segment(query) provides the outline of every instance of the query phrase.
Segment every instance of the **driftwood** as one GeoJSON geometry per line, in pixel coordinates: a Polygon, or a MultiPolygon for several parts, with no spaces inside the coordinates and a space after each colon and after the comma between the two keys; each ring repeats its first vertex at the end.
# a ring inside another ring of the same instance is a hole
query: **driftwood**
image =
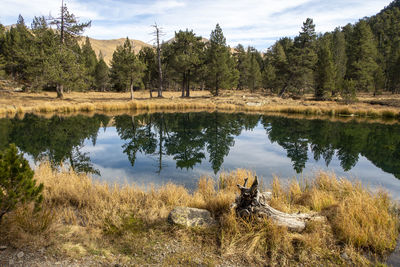
{"type": "Polygon", "coordinates": [[[233,205],[235,209],[237,216],[244,218],[254,217],[259,218],[263,218],[267,217],[272,219],[278,225],[287,227],[289,230],[299,232],[305,229],[307,222],[313,220],[324,220],[324,217],[320,216],[316,213],[301,213],[289,214],[277,210],[268,205],[267,201],[271,199],[273,193],[269,192],[260,193],[258,189],[258,180],[256,176],[254,181],[250,188],[246,188],[248,178],[246,178],[243,186],[238,184],[241,193],[236,199],[233,205]]]}

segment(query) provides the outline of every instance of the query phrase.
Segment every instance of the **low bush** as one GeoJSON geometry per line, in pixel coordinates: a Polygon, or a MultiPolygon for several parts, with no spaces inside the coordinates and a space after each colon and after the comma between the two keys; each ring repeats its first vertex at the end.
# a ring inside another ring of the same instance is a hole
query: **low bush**
{"type": "Polygon", "coordinates": [[[39,204],[43,201],[43,197],[41,193],[43,189],[43,184],[36,185],[36,181],[33,179],[34,173],[30,167],[28,161],[24,159],[22,154],[19,153],[15,145],[11,144],[6,150],[0,153],[0,223],[4,215],[15,209],[18,204],[23,204],[31,202],[35,203],[36,211],[39,207],[39,204]]]}

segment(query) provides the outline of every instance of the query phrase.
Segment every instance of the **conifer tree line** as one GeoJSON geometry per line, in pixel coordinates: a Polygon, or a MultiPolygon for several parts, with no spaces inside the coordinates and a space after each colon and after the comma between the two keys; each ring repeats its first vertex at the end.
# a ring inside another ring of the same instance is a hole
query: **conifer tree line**
{"type": "Polygon", "coordinates": [[[0,76],[11,78],[25,85],[26,89],[33,91],[48,90],[56,90],[58,97],[62,98],[65,91],[84,91],[88,90],[130,92],[133,100],[135,90],[143,89],[151,92],[159,87],[159,71],[162,70],[162,89],[181,91],[182,97],[188,97],[193,89],[206,89],[216,96],[224,89],[259,91],[279,95],[301,96],[307,93],[313,93],[316,99],[329,99],[339,96],[346,100],[353,100],[358,92],[367,92],[375,95],[384,92],[400,93],[400,0],[395,0],[375,16],[363,18],[356,23],[337,28],[331,32],[319,34],[315,31],[315,25],[311,17],[305,20],[298,35],[293,38],[285,37],[278,40],[264,54],[250,46],[246,48],[240,44],[232,49],[228,46],[221,27],[217,24],[207,40],[187,29],[176,32],[173,39],[161,44],[160,69],[156,48],[145,47],[135,54],[133,44],[128,38],[114,52],[111,62],[107,65],[101,54],[96,55],[88,38],[79,46],[78,39],[90,22],[80,23],[64,4],[61,9],[59,18],[35,17],[30,27],[26,26],[23,17],[19,16],[17,24],[9,29],[0,24],[0,76]]]}

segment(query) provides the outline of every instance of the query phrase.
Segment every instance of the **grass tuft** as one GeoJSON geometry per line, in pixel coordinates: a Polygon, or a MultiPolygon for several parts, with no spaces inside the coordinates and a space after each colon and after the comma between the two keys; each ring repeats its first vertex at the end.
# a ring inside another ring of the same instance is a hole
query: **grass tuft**
{"type": "MultiPolygon", "coordinates": [[[[235,212],[229,208],[238,193],[237,184],[243,184],[245,178],[250,178],[248,184],[252,183],[254,173],[241,169],[228,173],[221,173],[217,181],[210,177],[200,177],[197,189],[191,194],[182,186],[168,184],[158,188],[153,187],[146,191],[133,185],[111,185],[94,181],[88,176],[63,169],[54,171],[46,161],[35,170],[35,179],[44,184],[44,201],[42,210],[36,214],[29,206],[20,206],[17,210],[6,217],[0,228],[0,241],[9,243],[16,247],[29,246],[49,246],[62,255],[78,258],[87,255],[104,255],[110,262],[119,254],[127,264],[137,264],[142,265],[159,263],[159,258],[148,257],[163,250],[162,244],[175,247],[175,254],[164,255],[164,263],[177,262],[192,262],[200,263],[198,259],[203,257],[203,262],[222,254],[222,259],[235,258],[240,264],[257,265],[267,264],[274,265],[371,265],[377,259],[394,249],[399,227],[399,222],[394,204],[386,193],[382,192],[373,193],[359,183],[340,178],[331,173],[320,172],[315,175],[314,179],[301,181],[295,180],[285,183],[275,177],[269,188],[272,193],[271,206],[285,212],[318,212],[326,217],[326,221],[310,222],[302,233],[291,233],[284,227],[278,226],[270,219],[251,221],[245,221],[236,217],[235,212]],[[199,229],[188,229],[167,224],[168,213],[176,206],[184,206],[204,208],[210,211],[220,225],[216,228],[203,230],[199,229]],[[341,257],[343,251],[348,255],[348,260],[341,257]],[[374,258],[367,258],[368,253],[374,258]],[[179,246],[175,243],[179,239],[179,246]]],[[[212,264],[221,264],[220,259],[212,264]]]]}

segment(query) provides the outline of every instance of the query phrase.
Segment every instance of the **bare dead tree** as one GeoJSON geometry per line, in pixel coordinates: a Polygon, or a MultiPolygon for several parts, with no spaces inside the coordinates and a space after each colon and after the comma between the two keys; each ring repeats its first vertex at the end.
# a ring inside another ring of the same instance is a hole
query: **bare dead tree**
{"type": "Polygon", "coordinates": [[[162,29],[155,23],[155,24],[151,26],[154,27],[155,31],[154,29],[153,35],[156,36],[157,52],[158,66],[159,76],[159,80],[158,97],[162,97],[163,85],[163,79],[161,61],[161,57],[160,40],[160,36],[163,35],[162,29]]]}
{"type": "Polygon", "coordinates": [[[60,40],[61,38],[61,43],[64,43],[64,12],[65,14],[64,9],[64,0],[62,0],[61,11],[61,30],[60,34],[61,36],[60,40]]]}

